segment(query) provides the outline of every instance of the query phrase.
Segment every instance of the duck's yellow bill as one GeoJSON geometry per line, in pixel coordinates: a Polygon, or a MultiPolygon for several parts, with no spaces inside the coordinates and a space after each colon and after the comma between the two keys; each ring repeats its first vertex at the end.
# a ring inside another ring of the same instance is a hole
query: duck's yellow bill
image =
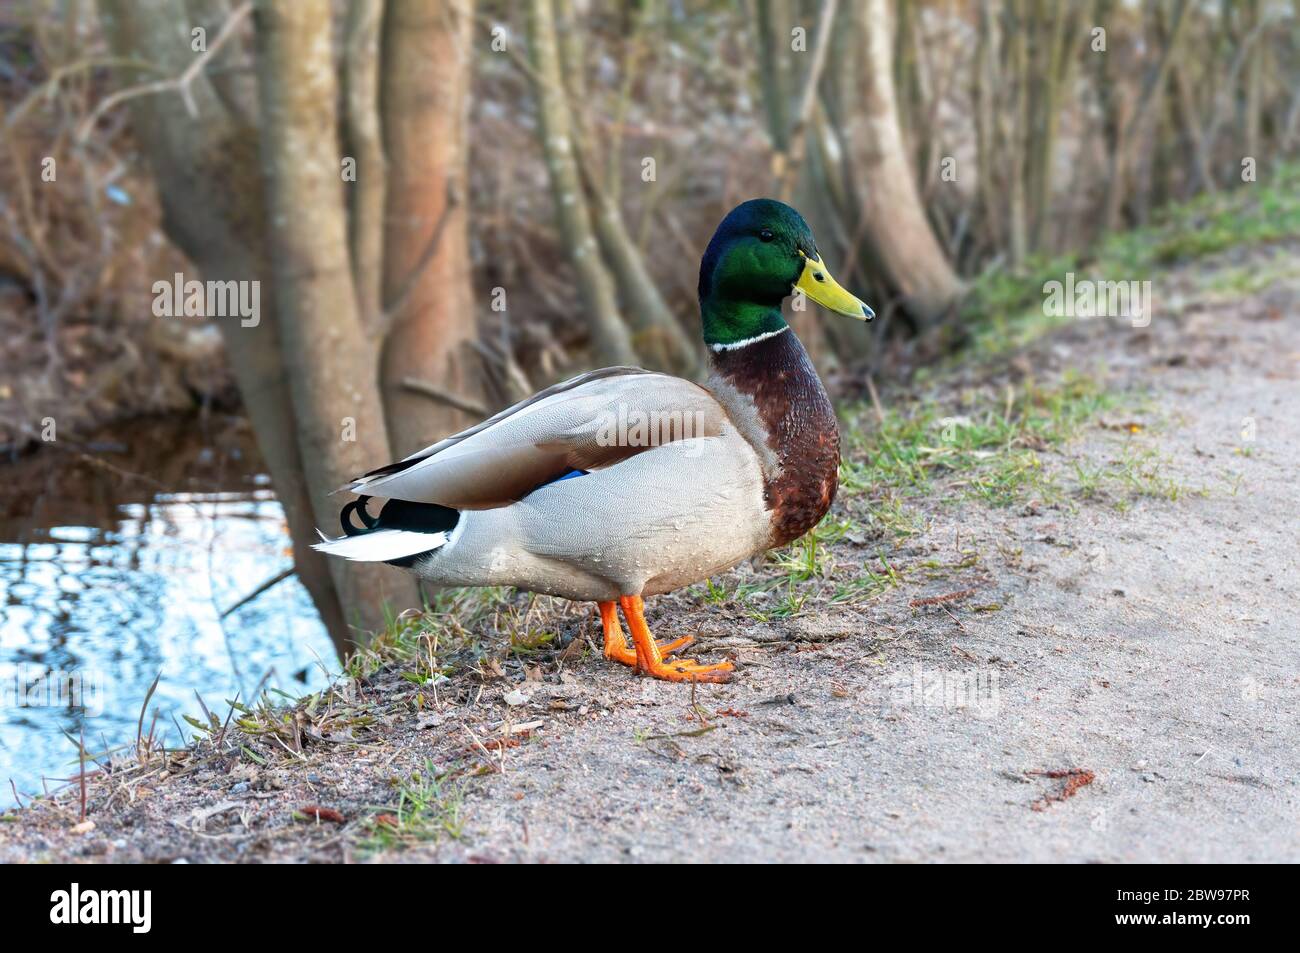
{"type": "Polygon", "coordinates": [[[874,311],[858,298],[841,287],[830,274],[820,258],[811,258],[805,255],[805,265],[795,287],[799,289],[811,300],[832,311],[861,320],[871,320],[874,316],[874,311]]]}

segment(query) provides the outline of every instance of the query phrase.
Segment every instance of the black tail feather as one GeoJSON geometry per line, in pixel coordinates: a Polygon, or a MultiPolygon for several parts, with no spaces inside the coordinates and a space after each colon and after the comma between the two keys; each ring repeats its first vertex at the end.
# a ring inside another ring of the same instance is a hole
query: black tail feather
{"type": "Polygon", "coordinates": [[[379,519],[369,516],[366,505],[371,497],[361,496],[346,504],[340,512],[340,522],[345,535],[351,536],[358,535],[375,529],[379,519]],[[355,512],[362,521],[363,527],[358,527],[352,523],[351,516],[355,512]]]}
{"type": "MultiPolygon", "coordinates": [[[[384,503],[378,516],[371,516],[365,508],[370,496],[361,496],[344,505],[340,512],[340,522],[345,535],[354,536],[381,529],[402,530],[427,533],[450,532],[458,524],[460,513],[456,509],[435,504],[391,499],[384,503]],[[358,527],[351,519],[354,512],[363,525],[358,527]]],[[[419,553],[387,562],[392,565],[409,567],[426,553],[419,553]]]]}

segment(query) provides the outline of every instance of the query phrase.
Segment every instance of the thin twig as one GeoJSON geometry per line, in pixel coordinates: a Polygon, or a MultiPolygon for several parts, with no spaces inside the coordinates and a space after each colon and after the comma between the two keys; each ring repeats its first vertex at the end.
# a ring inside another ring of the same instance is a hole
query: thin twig
{"type": "Polygon", "coordinates": [[[226,618],[276,585],[295,574],[296,569],[291,566],[263,583],[250,593],[231,606],[220,613],[220,618],[226,618]]]}
{"type": "Polygon", "coordinates": [[[179,93],[191,118],[198,119],[198,111],[191,94],[190,87],[208,63],[234,34],[235,30],[252,12],[252,0],[247,0],[231,13],[207,49],[177,76],[171,79],[155,81],[120,90],[102,99],[79,126],[76,133],[77,143],[84,143],[102,115],[121,103],[137,97],[175,90],[179,93]]]}
{"type": "Polygon", "coordinates": [[[415,378],[406,377],[401,379],[401,385],[408,390],[415,392],[470,415],[476,415],[483,418],[491,416],[491,412],[481,404],[469,398],[447,391],[432,384],[415,378]]]}
{"type": "Polygon", "coordinates": [[[79,821],[83,823],[86,819],[87,807],[87,793],[85,759],[84,730],[84,725],[81,730],[79,745],[79,774],[80,796],[80,814],[79,821]]]}
{"type": "Polygon", "coordinates": [[[135,58],[111,56],[100,56],[87,58],[55,68],[47,80],[34,88],[5,116],[5,129],[12,129],[23,119],[35,103],[52,99],[65,79],[78,73],[105,67],[133,68],[144,71],[157,70],[157,66],[135,58]]]}
{"type": "Polygon", "coordinates": [[[972,587],[954,592],[928,597],[914,599],[909,602],[909,607],[914,608],[937,605],[966,598],[974,594],[978,590],[972,587]]]}
{"type": "Polygon", "coordinates": [[[883,426],[885,422],[885,416],[873,378],[871,374],[866,374],[866,382],[869,394],[878,423],[883,426]]]}

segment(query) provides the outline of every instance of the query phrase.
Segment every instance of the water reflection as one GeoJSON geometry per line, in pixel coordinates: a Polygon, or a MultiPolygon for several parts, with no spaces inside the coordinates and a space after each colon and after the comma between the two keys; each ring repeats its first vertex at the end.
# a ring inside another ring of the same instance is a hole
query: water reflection
{"type": "Polygon", "coordinates": [[[184,713],[197,714],[195,691],[222,714],[237,691],[246,699],[264,683],[298,695],[325,682],[324,666],[336,668],[330,643],[302,586],[291,576],[222,620],[222,612],[291,564],[287,529],[243,420],[220,417],[206,420],[157,421],[120,430],[75,451],[64,444],[0,466],[0,754],[0,802],[11,802],[10,777],[22,793],[42,791],[42,778],[73,774],[76,748],[66,735],[84,730],[88,749],[103,749],[134,740],[141,703],[159,670],[163,676],[150,707],[160,709],[159,728],[176,744],[184,713]],[[67,708],[67,677],[82,678],[84,709],[67,708]]]}

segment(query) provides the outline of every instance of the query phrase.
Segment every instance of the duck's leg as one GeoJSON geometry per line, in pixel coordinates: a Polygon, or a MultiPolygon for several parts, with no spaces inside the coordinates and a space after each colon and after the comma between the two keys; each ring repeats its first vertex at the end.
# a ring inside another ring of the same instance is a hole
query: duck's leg
{"type": "Polygon", "coordinates": [[[621,596],[620,603],[635,646],[635,664],[638,671],[658,678],[677,681],[723,682],[730,680],[733,667],[731,662],[707,665],[688,660],[665,659],[663,648],[654,639],[645,621],[643,599],[639,596],[621,596]]]}
{"type": "Polygon", "coordinates": [[[612,601],[597,602],[604,631],[604,658],[635,666],[636,652],[628,647],[617,614],[616,603],[612,601]]]}
{"type": "MultiPolygon", "coordinates": [[[[636,651],[628,646],[617,616],[617,605],[614,601],[598,602],[604,636],[604,657],[634,667],[638,661],[636,651]]],[[[667,655],[687,645],[694,640],[693,636],[687,635],[665,643],[657,643],[658,650],[663,655],[667,655]]]]}

